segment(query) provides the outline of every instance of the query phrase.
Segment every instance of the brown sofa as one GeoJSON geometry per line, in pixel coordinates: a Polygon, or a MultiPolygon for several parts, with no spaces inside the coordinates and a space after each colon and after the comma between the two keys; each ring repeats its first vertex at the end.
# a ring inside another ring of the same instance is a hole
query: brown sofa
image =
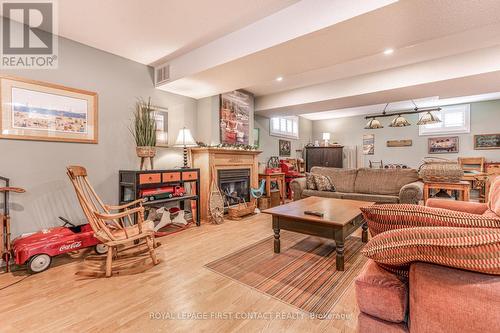
{"type": "Polygon", "coordinates": [[[290,185],[294,195],[294,200],[298,200],[309,196],[330,197],[335,198],[368,201],[372,201],[380,203],[408,203],[417,204],[422,199],[423,193],[423,184],[419,179],[418,172],[413,169],[372,169],[368,168],[352,169],[333,168],[323,167],[312,167],[310,173],[329,176],[336,188],[335,192],[320,191],[307,189],[305,177],[293,180],[290,185]]]}
{"type": "MultiPolygon", "coordinates": [[[[356,299],[361,312],[358,318],[358,333],[407,332],[416,333],[431,333],[440,332],[444,333],[465,332],[492,333],[500,330],[500,276],[490,275],[451,268],[433,264],[417,262],[411,264],[408,282],[381,268],[372,260],[368,260],[355,282],[356,299]]],[[[486,204],[429,199],[427,205],[432,207],[449,209],[481,215],[489,208],[486,204]]]]}

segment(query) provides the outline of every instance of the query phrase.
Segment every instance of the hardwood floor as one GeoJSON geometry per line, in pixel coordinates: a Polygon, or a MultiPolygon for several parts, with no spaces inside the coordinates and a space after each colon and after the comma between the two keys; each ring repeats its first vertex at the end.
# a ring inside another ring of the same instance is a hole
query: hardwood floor
{"type": "MultiPolygon", "coordinates": [[[[162,332],[356,332],[358,310],[352,285],[332,311],[345,317],[328,319],[296,318],[306,314],[285,303],[208,270],[203,265],[273,234],[270,215],[259,214],[240,221],[227,221],[221,225],[205,225],[159,239],[163,244],[157,251],[162,263],[141,274],[97,279],[84,279],[74,275],[78,263],[65,257],[58,257],[54,266],[45,272],[28,277],[18,283],[0,291],[0,332],[162,332]],[[253,313],[281,313],[284,319],[245,318],[253,313]],[[213,318],[209,316],[228,316],[233,313],[232,319],[213,318]],[[206,318],[192,319],[195,314],[208,316],[206,318]],[[171,319],[179,315],[181,319],[171,319]]],[[[16,273],[0,274],[0,288],[25,277],[25,272],[21,271],[16,273]]]]}

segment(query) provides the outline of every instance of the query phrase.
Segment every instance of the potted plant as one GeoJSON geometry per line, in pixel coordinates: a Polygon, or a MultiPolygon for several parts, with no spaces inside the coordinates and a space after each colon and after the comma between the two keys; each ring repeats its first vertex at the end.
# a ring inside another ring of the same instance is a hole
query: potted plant
{"type": "Polygon", "coordinates": [[[136,143],[136,150],[137,156],[141,158],[141,165],[140,169],[143,170],[145,158],[149,158],[150,160],[151,169],[153,169],[153,159],[156,154],[156,123],[153,109],[150,98],[147,103],[143,100],[139,99],[136,104],[131,131],[136,143]]]}

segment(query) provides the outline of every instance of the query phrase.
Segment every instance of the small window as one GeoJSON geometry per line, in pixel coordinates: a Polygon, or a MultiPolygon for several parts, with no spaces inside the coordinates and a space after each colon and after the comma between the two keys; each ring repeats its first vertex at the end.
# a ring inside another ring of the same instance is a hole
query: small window
{"type": "Polygon", "coordinates": [[[275,117],[271,118],[270,135],[282,137],[292,138],[299,139],[299,126],[298,124],[299,120],[297,116],[291,116],[287,117],[275,117]]]}
{"type": "Polygon", "coordinates": [[[466,133],[470,133],[470,104],[465,104],[463,105],[458,105],[442,107],[441,111],[433,111],[432,113],[440,119],[442,119],[440,123],[419,126],[419,136],[428,135],[453,134],[466,133]]]}

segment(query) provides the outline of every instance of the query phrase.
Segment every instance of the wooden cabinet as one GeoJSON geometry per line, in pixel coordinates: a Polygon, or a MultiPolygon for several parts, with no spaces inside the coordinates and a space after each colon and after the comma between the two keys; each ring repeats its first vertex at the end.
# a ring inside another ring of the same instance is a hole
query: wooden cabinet
{"type": "Polygon", "coordinates": [[[317,166],[343,168],[343,146],[336,146],[334,147],[306,147],[306,172],[309,172],[312,167],[317,166]]]}

